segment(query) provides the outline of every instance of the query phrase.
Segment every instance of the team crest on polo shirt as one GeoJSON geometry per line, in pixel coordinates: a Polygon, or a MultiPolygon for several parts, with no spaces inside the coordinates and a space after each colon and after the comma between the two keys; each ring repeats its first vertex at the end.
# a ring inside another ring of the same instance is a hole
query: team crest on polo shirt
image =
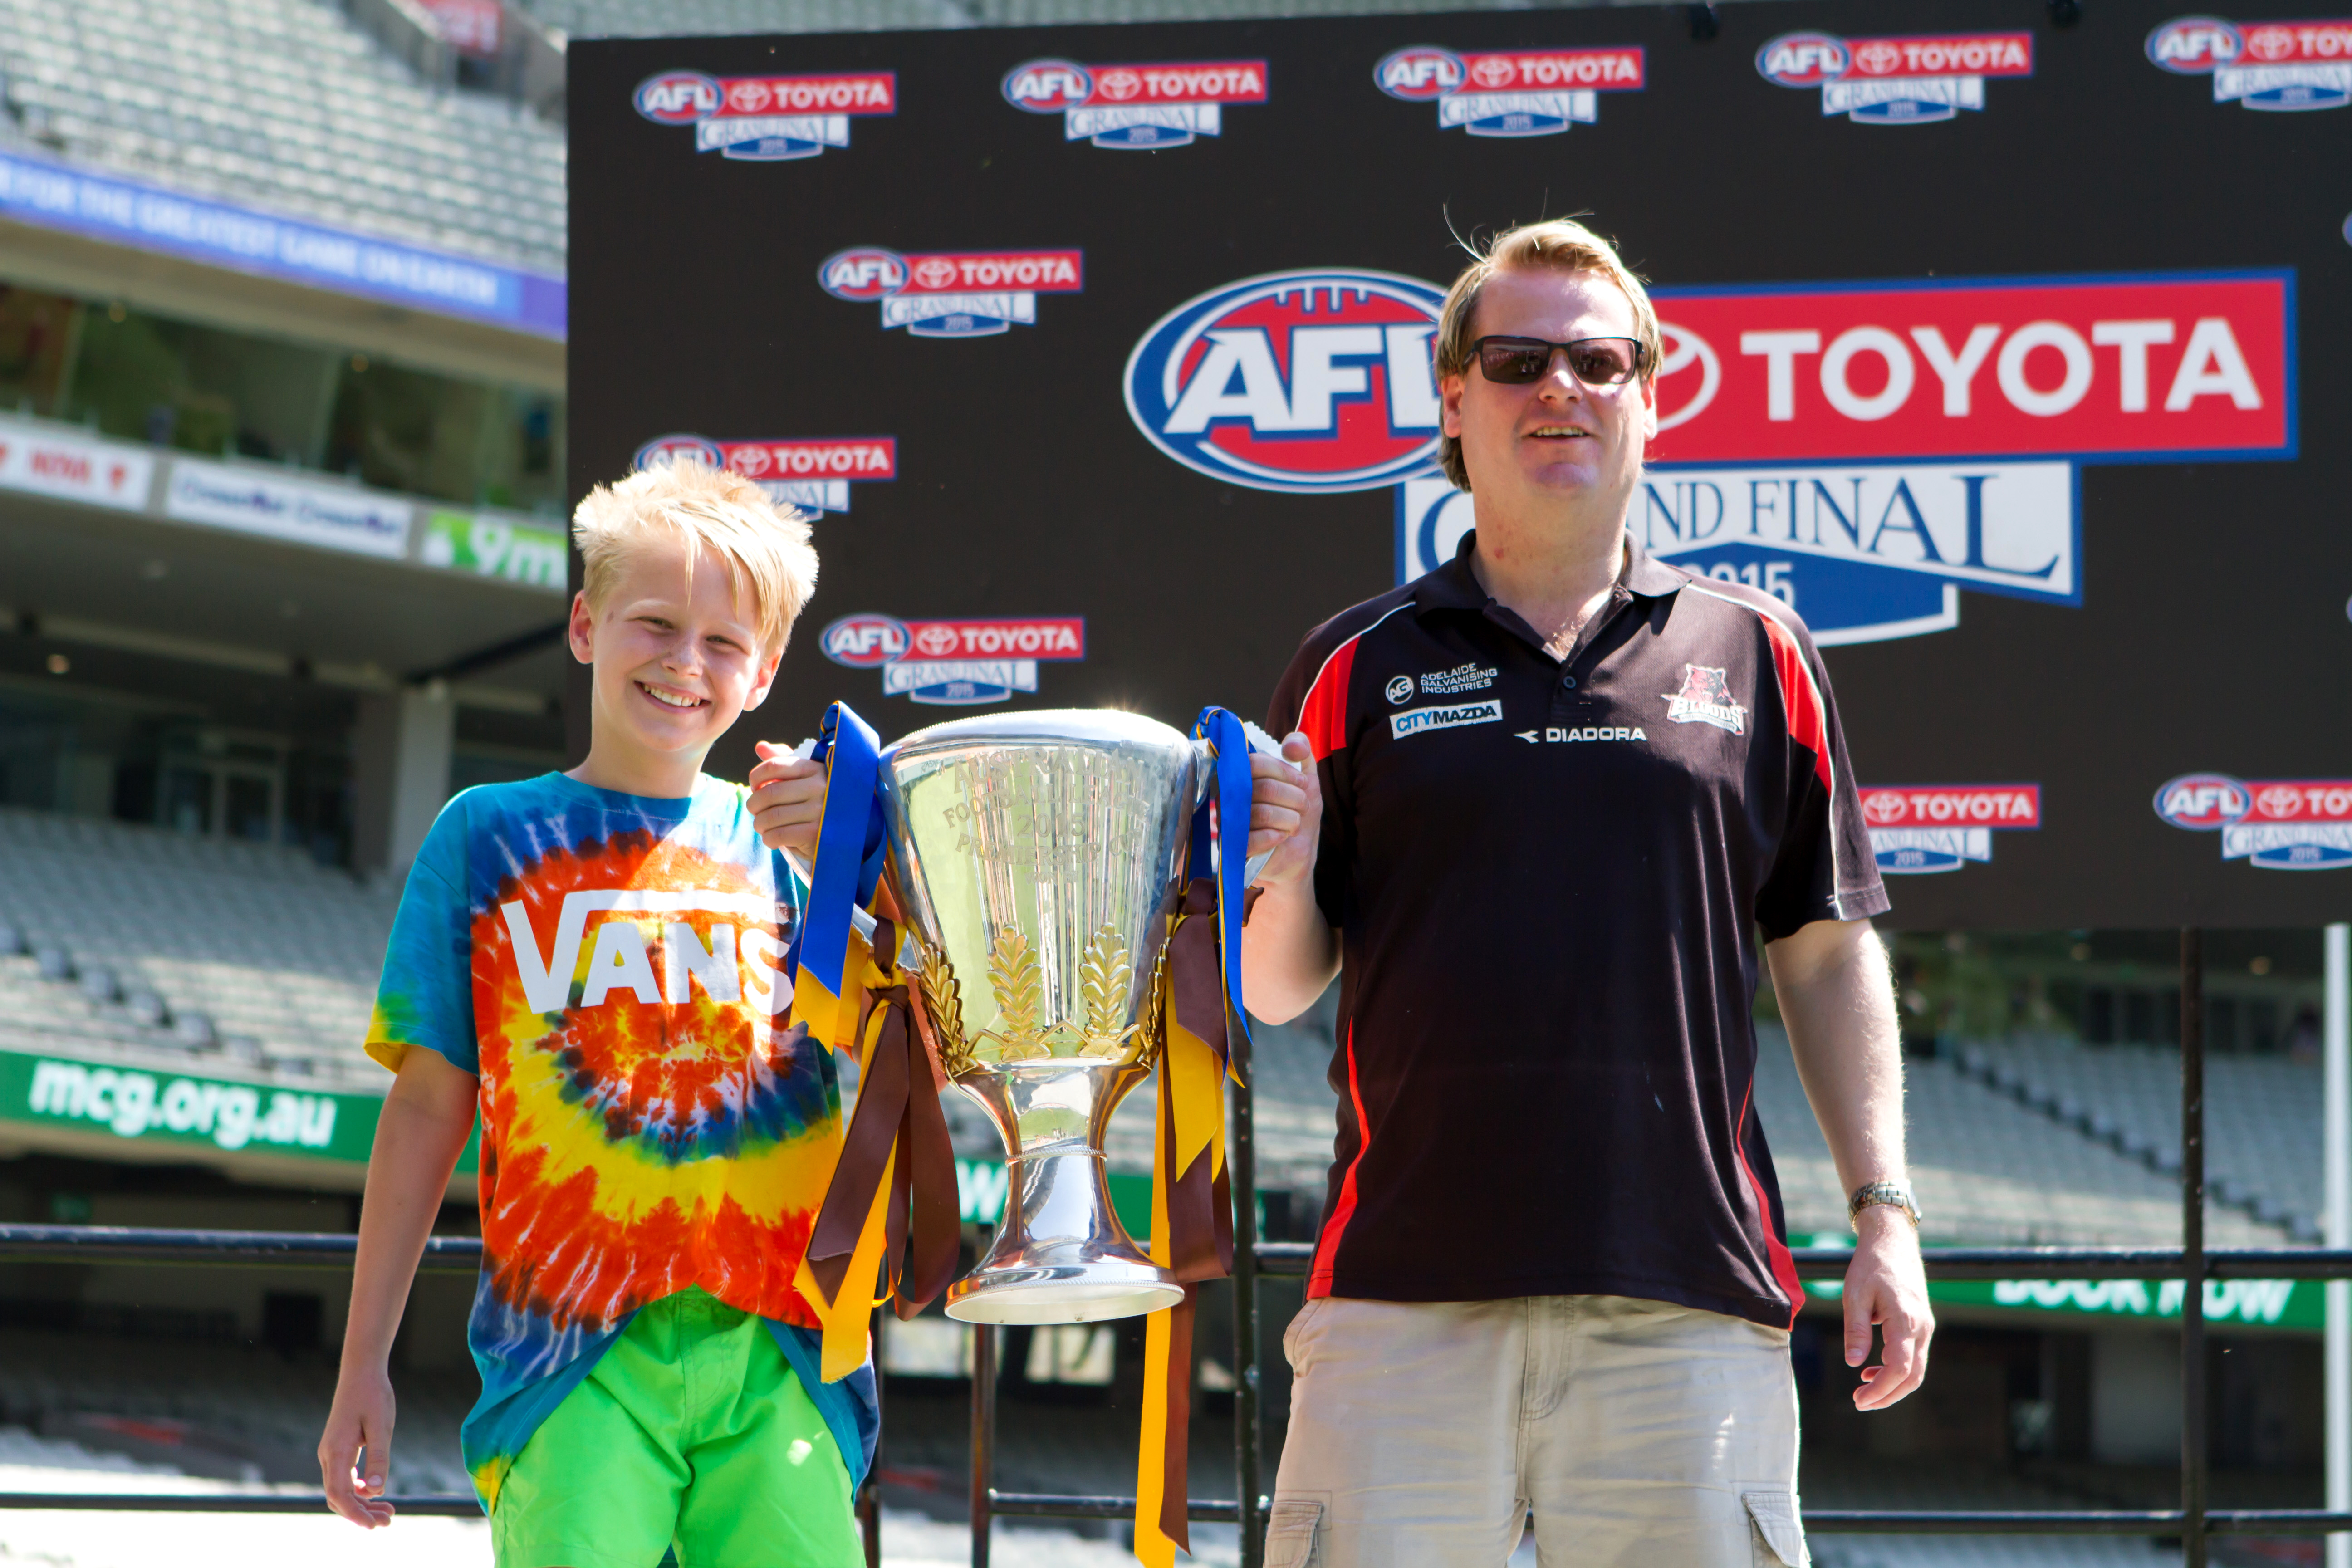
{"type": "Polygon", "coordinates": [[[1701,722],[1710,724],[1736,735],[1744,733],[1746,709],[1734,699],[1728,688],[1726,669],[1685,664],[1683,688],[1678,692],[1661,694],[1668,704],[1668,721],[1679,723],[1701,722]]]}

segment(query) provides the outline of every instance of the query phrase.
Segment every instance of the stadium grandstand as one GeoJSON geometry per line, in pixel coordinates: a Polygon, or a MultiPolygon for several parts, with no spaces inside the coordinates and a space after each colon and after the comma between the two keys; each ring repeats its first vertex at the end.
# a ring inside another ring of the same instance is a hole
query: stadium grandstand
{"type": "MultiPolygon", "coordinates": [[[[385,1078],[358,1053],[400,879],[438,806],[457,789],[564,765],[564,47],[575,37],[1199,18],[1447,8],[1347,0],[0,0],[0,1220],[349,1231],[385,1078]]],[[[2179,1029],[2164,943],[2129,931],[1902,938],[1914,1169],[1933,1243],[2179,1245],[2179,1029]]],[[[1827,1507],[2170,1506],[2179,1416],[2178,1289],[2059,1280],[1938,1287],[1937,1373],[1922,1395],[1872,1424],[1851,1415],[1832,1287],[1816,1287],[1799,1332],[1809,1501],[1827,1507]],[[1890,1492],[1886,1459],[1937,1458],[1890,1492]]],[[[313,1482],[343,1303],[332,1275],[0,1264],[0,1481],[22,1490],[151,1480],[313,1482]]],[[[2213,941],[2208,1241],[2220,1247],[2315,1244],[2320,1163],[2316,934],[2235,931],[2213,941]]],[[[2215,1505],[2317,1500],[2320,1286],[2232,1282],[2215,1324],[2215,1505]]],[[[1139,1374],[1140,1335],[1110,1327],[1007,1334],[1005,1449],[1000,1486],[1116,1493],[1132,1482],[1121,1379],[1139,1374]]],[[[927,1562],[957,1558],[969,1340],[938,1313],[888,1330],[885,1497],[927,1562]]],[[[1315,1235],[1333,1131],[1328,998],[1319,1013],[1256,1038],[1256,1123],[1265,1227],[1281,1239],[1315,1235]]],[[[426,1277],[403,1331],[395,1491],[462,1491],[454,1430],[474,1394],[462,1324],[469,1280],[426,1277]]],[[[1765,997],[1757,1103],[1776,1152],[1791,1238],[1834,1246],[1845,1234],[1843,1194],[1765,997]]],[[[1815,1543],[1829,1566],[2146,1562],[2140,1543],[1844,1539],[1815,1543]]],[[[1202,1333],[1195,1488],[1230,1495],[1229,1390],[1213,1299],[1202,1333]]],[[[118,1535],[0,1517],[0,1562],[113,1563],[118,1535]]],[[[951,1096],[967,1221],[992,1222],[1004,1194],[993,1134],[951,1096]]],[[[1129,1191],[1150,1166],[1150,1105],[1139,1095],[1114,1128],[1113,1162],[1129,1191]]],[[[1039,1533],[1000,1561],[1110,1564],[1112,1544],[1039,1533]]],[[[443,1228],[472,1229],[470,1158],[453,1184],[443,1228]]],[[[1266,1361],[1269,1447],[1286,1412],[1286,1369],[1266,1361]]],[[[1270,1348],[1299,1286],[1267,1284],[1270,1348]]],[[[1234,1540],[1203,1528],[1206,1562],[1234,1540]]]]}

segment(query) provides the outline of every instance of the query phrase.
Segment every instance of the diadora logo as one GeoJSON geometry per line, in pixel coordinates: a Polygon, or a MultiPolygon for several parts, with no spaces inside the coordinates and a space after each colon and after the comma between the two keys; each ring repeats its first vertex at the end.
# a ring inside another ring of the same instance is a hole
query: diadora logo
{"type": "Polygon", "coordinates": [[[849,510],[851,482],[891,480],[897,477],[894,437],[854,437],[760,439],[717,442],[691,434],[672,434],[648,442],[635,453],[635,467],[641,469],[687,455],[754,481],[776,504],[838,513],[849,510]]]}
{"type": "Polygon", "coordinates": [[[717,111],[722,100],[722,91],[717,79],[698,72],[669,70],[648,79],[638,86],[634,96],[635,106],[642,117],[661,124],[691,124],[717,111]]]}
{"type": "Polygon", "coordinates": [[[772,162],[816,156],[828,147],[847,147],[850,117],[896,114],[895,72],[868,72],[814,76],[715,78],[693,71],[664,71],[644,80],[635,91],[634,103],[640,115],[661,125],[696,125],[698,152],[718,151],[730,160],[772,162]]]}
{"type": "Polygon", "coordinates": [[[1374,67],[1374,81],[1386,94],[1408,102],[1435,101],[1440,128],[1462,128],[1473,136],[1523,137],[1560,133],[1571,124],[1595,122],[1599,92],[1640,90],[1645,84],[1645,52],[1639,47],[1456,53],[1430,46],[1416,46],[1391,53],[1374,67]]]}
{"type": "Polygon", "coordinates": [[[1795,32],[1774,38],[1759,50],[1755,62],[1759,74],[1779,86],[1822,91],[1823,114],[1843,114],[1858,122],[1874,124],[1929,123],[1950,120],[1961,110],[1983,110],[1986,78],[2024,78],[2032,75],[2032,36],[2024,32],[1902,36],[1845,39],[1817,32],[1795,32]]]}
{"type": "Polygon", "coordinates": [[[1393,704],[1401,704],[1410,701],[1415,693],[1415,683],[1412,677],[1400,674],[1390,680],[1384,689],[1387,699],[1393,704]]]}
{"type": "Polygon", "coordinates": [[[2238,101],[2250,110],[2286,111],[2339,108],[2352,101],[2352,17],[2233,25],[2214,17],[2193,16],[2170,21],[2151,32],[2146,42],[2146,56],[2158,67],[2178,74],[2212,76],[2215,102],[2238,101]]]}
{"type": "Polygon", "coordinates": [[[1064,115],[1066,140],[1087,140],[1099,148],[1160,150],[1190,144],[1196,137],[1221,135],[1223,107],[1267,101],[1267,65],[1264,60],[1109,65],[1091,68],[1058,58],[1033,60],[1016,67],[1004,77],[1001,90],[1009,103],[1032,113],[1064,115]]]}
{"type": "Polygon", "coordinates": [[[1304,270],[1246,279],[1188,300],[1153,324],[1129,358],[1124,381],[1127,408],[1140,432],[1165,454],[1198,472],[1250,488],[1297,493],[1337,493],[1387,486],[1432,468],[1441,410],[1431,364],[1431,346],[1444,290],[1423,280],[1376,272],[1336,268],[1304,270]]]}
{"type": "Polygon", "coordinates": [[[905,326],[913,336],[971,337],[1002,333],[1013,324],[1034,324],[1038,293],[1076,293],[1083,289],[1083,253],[1076,250],[901,255],[877,247],[861,247],[838,251],[820,265],[819,283],[830,295],[854,302],[880,301],[884,330],[905,326]]]}
{"type": "Polygon", "coordinates": [[[1685,664],[1683,686],[1677,692],[1660,694],[1668,706],[1667,718],[1676,723],[1700,722],[1712,725],[1735,735],[1743,734],[1746,708],[1736,700],[1729,689],[1727,669],[1685,664]]]}
{"type": "Polygon", "coordinates": [[[826,627],[820,639],[821,651],[832,661],[852,668],[875,668],[907,655],[913,644],[907,626],[895,618],[877,614],[857,614],[837,619],[826,627]]]}
{"type": "Polygon", "coordinates": [[[2151,63],[2175,74],[2203,75],[2237,60],[2242,49],[2242,39],[2237,28],[2227,21],[2207,16],[2191,16],[2174,19],[2153,29],[2146,39],[2145,51],[2151,63]]]}
{"type": "Polygon", "coordinates": [[[1391,715],[1390,721],[1392,739],[1400,739],[1428,731],[1500,722],[1503,717],[1500,701],[1492,700],[1479,702],[1407,710],[1391,715]]]}
{"type": "Polygon", "coordinates": [[[1578,727],[1547,727],[1514,732],[1516,737],[1530,744],[1593,742],[1646,742],[1650,739],[1640,726],[1581,726],[1578,727]]]}
{"type": "Polygon", "coordinates": [[[871,613],[845,616],[826,627],[819,646],[827,658],[848,667],[882,668],[884,695],[904,695],[919,703],[966,705],[1003,701],[1014,691],[1036,692],[1039,662],[1076,662],[1085,658],[1085,622],[1081,616],[905,621],[871,613]]]}
{"type": "Polygon", "coordinates": [[[1899,874],[1939,873],[1958,869],[1968,863],[1990,860],[1994,830],[2028,830],[2040,828],[2040,785],[2017,784],[1868,787],[1861,791],[1861,806],[1880,871],[1899,874]]]}
{"type": "Polygon", "coordinates": [[[2258,868],[2300,870],[2352,868],[2352,779],[2246,781],[2217,773],[2190,773],[2168,782],[2157,792],[2154,804],[2158,816],[2173,826],[2195,831],[2219,831],[2223,859],[2244,859],[2258,868]]]}

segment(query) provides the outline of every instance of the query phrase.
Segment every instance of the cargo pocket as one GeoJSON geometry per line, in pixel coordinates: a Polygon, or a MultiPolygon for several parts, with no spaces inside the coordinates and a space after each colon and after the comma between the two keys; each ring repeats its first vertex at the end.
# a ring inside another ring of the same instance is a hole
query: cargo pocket
{"type": "Polygon", "coordinates": [[[1277,1497],[1273,1503],[1264,1557],[1264,1568],[1318,1568],[1318,1546],[1324,1503],[1304,1499],[1277,1497]]]}
{"type": "Polygon", "coordinates": [[[1751,1524],[1751,1547],[1754,1568],[1806,1568],[1810,1562],[1801,1522],[1799,1498],[1793,1491],[1753,1490],[1740,1494],[1751,1524]]]}

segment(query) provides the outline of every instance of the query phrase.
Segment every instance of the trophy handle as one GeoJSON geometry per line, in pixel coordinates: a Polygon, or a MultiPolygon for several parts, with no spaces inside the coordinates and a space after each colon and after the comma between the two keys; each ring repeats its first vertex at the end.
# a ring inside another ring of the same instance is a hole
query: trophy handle
{"type": "MultiPolygon", "coordinates": [[[[1214,763],[1218,753],[1214,742],[1203,736],[1193,738],[1194,762],[1193,775],[1194,786],[1192,806],[1196,811],[1206,800],[1214,777],[1214,763]]],[[[1256,724],[1244,721],[1251,752],[1279,756],[1279,746],[1256,724]]],[[[1269,850],[1248,858],[1244,866],[1242,886],[1245,889],[1255,884],[1273,851],[1269,850]]]]}

